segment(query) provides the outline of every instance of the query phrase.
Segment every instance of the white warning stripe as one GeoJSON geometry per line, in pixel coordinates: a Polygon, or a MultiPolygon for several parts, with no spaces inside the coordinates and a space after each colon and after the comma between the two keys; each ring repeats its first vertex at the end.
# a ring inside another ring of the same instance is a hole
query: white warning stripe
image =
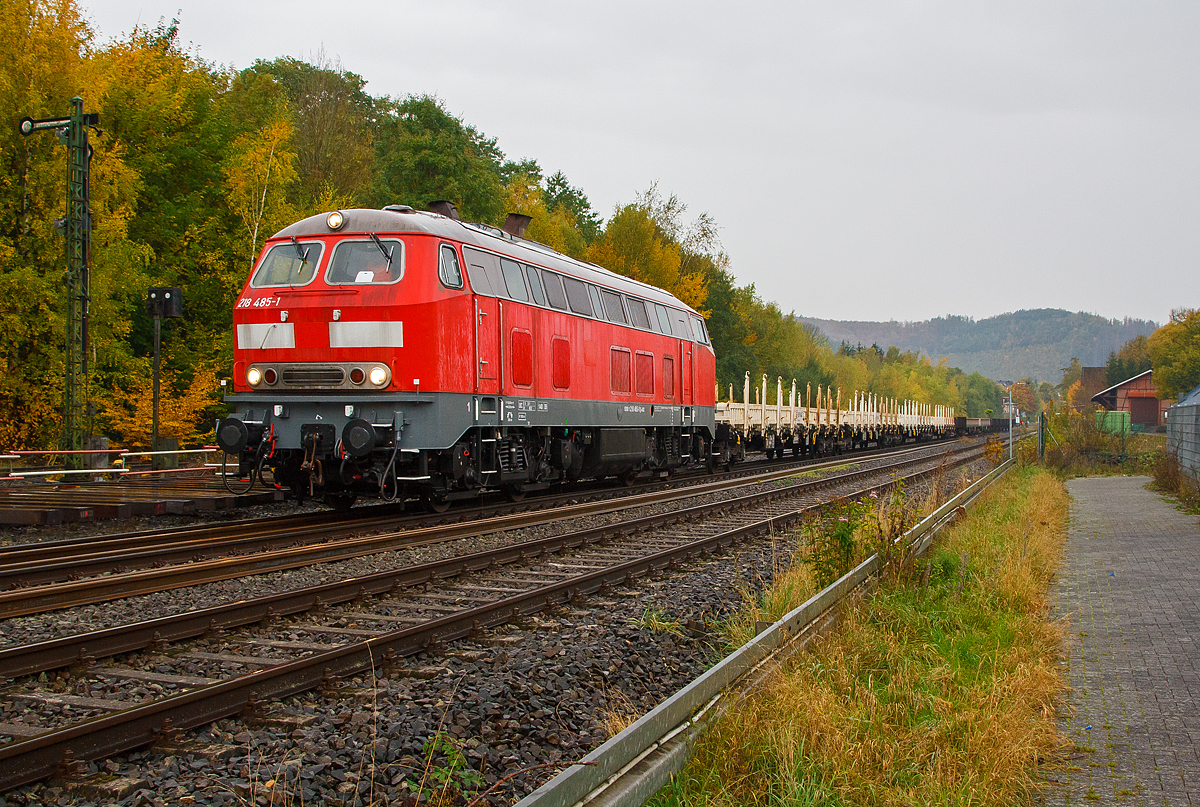
{"type": "Polygon", "coordinates": [[[292,323],[277,322],[275,323],[258,323],[240,324],[236,325],[237,343],[238,349],[247,350],[287,348],[295,348],[294,328],[292,323]]]}
{"type": "Polygon", "coordinates": [[[329,323],[329,340],[331,348],[388,347],[403,347],[403,329],[401,321],[336,321],[329,323]]]}

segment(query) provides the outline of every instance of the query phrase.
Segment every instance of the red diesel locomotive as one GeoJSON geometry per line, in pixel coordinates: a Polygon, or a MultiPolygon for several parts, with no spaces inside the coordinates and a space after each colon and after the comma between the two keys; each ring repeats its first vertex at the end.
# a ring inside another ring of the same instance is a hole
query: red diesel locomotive
{"type": "Polygon", "coordinates": [[[348,507],[357,496],[422,497],[434,510],[487,490],[503,490],[513,497],[578,477],[625,477],[729,460],[714,423],[715,359],[702,317],[670,294],[520,238],[528,218],[511,215],[504,229],[462,222],[449,203],[436,203],[431,213],[404,206],[336,211],[303,219],[268,239],[233,311],[236,342],[231,416],[218,422],[217,442],[251,481],[269,467],[276,481],[298,495],[320,495],[335,506],[348,507]]]}

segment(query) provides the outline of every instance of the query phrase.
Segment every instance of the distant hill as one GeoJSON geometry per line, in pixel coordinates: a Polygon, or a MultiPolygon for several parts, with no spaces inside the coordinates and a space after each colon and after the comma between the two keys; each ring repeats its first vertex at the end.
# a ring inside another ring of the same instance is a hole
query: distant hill
{"type": "Polygon", "coordinates": [[[968,317],[951,316],[918,322],[869,322],[828,320],[800,317],[802,321],[818,326],[836,351],[841,341],[868,346],[875,343],[885,350],[893,344],[903,350],[919,350],[935,362],[944,356],[950,365],[994,379],[1013,380],[1028,376],[1040,381],[1058,383],[1072,356],[1089,366],[1103,365],[1111,352],[1136,335],[1149,334],[1159,327],[1155,322],[1137,319],[1113,320],[1091,314],[1070,312],[1060,309],[1036,309],[1003,314],[978,321],[968,317]]]}

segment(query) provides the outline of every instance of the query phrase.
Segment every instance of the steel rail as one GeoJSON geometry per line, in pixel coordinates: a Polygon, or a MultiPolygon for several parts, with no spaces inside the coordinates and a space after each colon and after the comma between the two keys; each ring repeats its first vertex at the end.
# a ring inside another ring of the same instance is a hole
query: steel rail
{"type": "MultiPolygon", "coordinates": [[[[720,511],[741,509],[886,472],[885,468],[847,473],[744,496],[604,526],[593,527],[422,564],[327,583],[135,623],[0,650],[0,677],[9,678],[52,670],[99,657],[140,650],[160,642],[178,641],[204,634],[367,597],[512,562],[559,553],[568,549],[604,543],[611,538],[702,518],[720,511]]],[[[962,457],[958,463],[969,461],[972,457],[962,457]]]]}
{"type": "MultiPolygon", "coordinates": [[[[21,585],[48,579],[53,563],[128,556],[131,551],[142,549],[186,552],[190,550],[234,547],[264,538],[279,540],[303,537],[322,527],[326,536],[380,527],[443,525],[502,514],[547,508],[557,501],[606,500],[630,497],[629,491],[608,486],[589,486],[547,496],[540,496],[522,503],[490,502],[441,514],[403,515],[400,505],[373,505],[343,513],[334,510],[200,525],[167,528],[7,546],[0,550],[0,590],[13,584],[13,578],[23,572],[29,575],[21,585]],[[34,576],[39,562],[46,565],[47,571],[34,576]],[[232,532],[240,536],[221,544],[232,532]]],[[[795,459],[757,462],[717,475],[679,475],[668,481],[654,480],[639,484],[643,488],[671,484],[677,487],[694,486],[696,479],[704,479],[703,485],[756,476],[766,470],[811,469],[849,463],[856,464],[888,456],[896,456],[927,450],[938,445],[926,443],[922,445],[866,450],[844,458],[795,459]]],[[[70,568],[63,575],[78,573],[70,568]]]]}
{"type": "MultiPolygon", "coordinates": [[[[278,700],[368,670],[393,668],[399,657],[417,653],[437,643],[464,637],[480,630],[539,612],[547,606],[569,602],[644,575],[801,521],[806,513],[823,505],[815,504],[588,573],[418,625],[383,634],[271,668],[100,717],[0,747],[0,792],[50,776],[64,761],[105,758],[167,737],[174,731],[197,727],[222,718],[246,714],[263,702],[278,700]]],[[[871,490],[886,490],[902,480],[895,478],[852,494],[865,497],[871,490]]],[[[909,482],[940,472],[940,466],[903,477],[909,482]]],[[[519,553],[521,546],[508,548],[519,553]]]]}
{"type": "MultiPolygon", "coordinates": [[[[268,550],[251,555],[238,555],[42,585],[13,588],[0,592],[0,618],[9,618],[206,583],[370,555],[393,549],[443,542],[460,538],[528,527],[580,516],[601,514],[651,504],[663,504],[745,485],[773,481],[797,474],[795,468],[760,474],[751,481],[722,481],[637,495],[614,500],[576,504],[552,510],[521,513],[446,527],[430,527],[407,531],[378,534],[268,550]]],[[[859,475],[874,473],[879,469],[865,469],[803,483],[813,485],[826,480],[844,480],[859,475]]],[[[898,468],[924,462],[928,457],[917,457],[889,466],[898,468]]],[[[980,449],[969,447],[957,451],[969,453],[980,449]]]]}

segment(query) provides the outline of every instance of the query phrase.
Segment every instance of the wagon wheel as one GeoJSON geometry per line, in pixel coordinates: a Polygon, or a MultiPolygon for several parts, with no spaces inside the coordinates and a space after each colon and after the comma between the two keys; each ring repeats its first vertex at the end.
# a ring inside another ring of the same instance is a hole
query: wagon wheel
{"type": "Polygon", "coordinates": [[[513,503],[518,503],[524,500],[527,494],[525,490],[519,486],[513,485],[505,487],[504,492],[507,499],[513,503]]]}
{"type": "Polygon", "coordinates": [[[433,495],[427,495],[421,498],[425,507],[429,512],[439,514],[444,513],[450,508],[450,501],[444,497],[433,495]]]}

